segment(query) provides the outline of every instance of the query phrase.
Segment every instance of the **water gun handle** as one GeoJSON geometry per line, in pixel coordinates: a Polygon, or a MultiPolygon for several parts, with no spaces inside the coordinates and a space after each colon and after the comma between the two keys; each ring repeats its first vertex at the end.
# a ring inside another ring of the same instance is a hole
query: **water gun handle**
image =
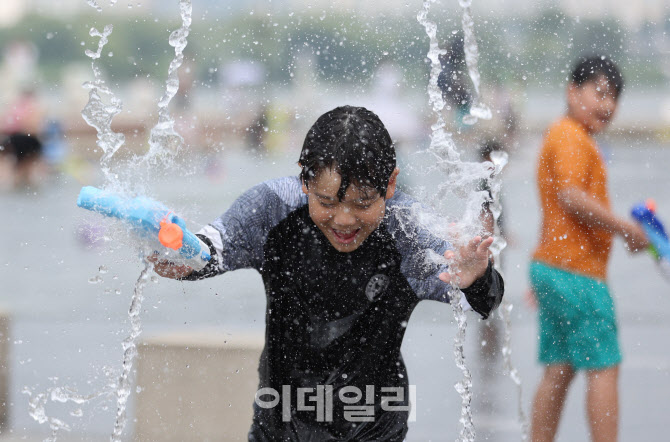
{"type": "Polygon", "coordinates": [[[187,229],[183,220],[179,217],[169,212],[159,223],[160,227],[158,233],[158,238],[161,244],[171,249],[179,251],[180,255],[187,260],[196,262],[187,264],[195,270],[201,270],[210,260],[209,247],[199,238],[187,229]],[[200,265],[203,261],[205,265],[200,265]]]}
{"type": "Polygon", "coordinates": [[[660,265],[663,275],[670,280],[670,241],[664,226],[655,213],[655,204],[652,200],[648,200],[644,203],[641,203],[634,206],[631,211],[631,215],[640,225],[644,230],[650,244],[649,249],[651,253],[660,265]]]}
{"type": "Polygon", "coordinates": [[[86,186],[81,189],[77,202],[78,206],[107,216],[119,219],[125,222],[136,232],[142,236],[156,238],[165,246],[178,251],[185,264],[197,271],[205,267],[211,259],[208,246],[201,240],[187,229],[184,221],[159,202],[143,197],[128,198],[90,186],[86,186]]]}
{"type": "Polygon", "coordinates": [[[650,243],[650,250],[654,257],[658,259],[662,257],[668,257],[668,236],[662,223],[655,215],[656,209],[656,203],[650,199],[642,203],[636,204],[631,211],[631,215],[635,220],[644,230],[650,243]]]}

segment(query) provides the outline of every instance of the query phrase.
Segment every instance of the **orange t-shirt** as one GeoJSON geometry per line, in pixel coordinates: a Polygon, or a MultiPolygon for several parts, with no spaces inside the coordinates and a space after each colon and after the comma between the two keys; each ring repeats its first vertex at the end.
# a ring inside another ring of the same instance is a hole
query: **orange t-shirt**
{"type": "Polygon", "coordinates": [[[540,153],[537,172],[537,179],[542,210],[542,223],[539,244],[532,257],[549,265],[602,280],[606,279],[607,267],[613,236],[610,232],[580,224],[578,220],[564,211],[558,203],[558,194],[560,190],[571,188],[581,189],[607,207],[610,207],[607,186],[607,178],[604,160],[595,142],[582,125],[570,117],[564,117],[549,128],[540,153]]]}

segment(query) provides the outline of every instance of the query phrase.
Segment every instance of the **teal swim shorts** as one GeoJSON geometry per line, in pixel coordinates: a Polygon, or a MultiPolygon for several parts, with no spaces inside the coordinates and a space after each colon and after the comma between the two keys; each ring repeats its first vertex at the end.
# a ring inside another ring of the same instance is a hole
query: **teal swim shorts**
{"type": "Polygon", "coordinates": [[[622,360],[618,341],[616,320],[613,301],[606,284],[599,280],[546,265],[534,260],[530,266],[530,281],[537,298],[539,309],[539,362],[548,365],[568,363],[576,369],[594,370],[617,366],[622,360]]]}

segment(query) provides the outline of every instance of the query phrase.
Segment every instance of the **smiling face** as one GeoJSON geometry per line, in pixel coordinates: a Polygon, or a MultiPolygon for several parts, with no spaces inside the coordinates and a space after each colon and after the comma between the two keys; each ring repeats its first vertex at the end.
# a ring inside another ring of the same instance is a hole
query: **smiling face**
{"type": "Polygon", "coordinates": [[[390,178],[385,198],[375,189],[370,187],[361,188],[353,184],[348,187],[344,196],[340,202],[337,194],[340,188],[341,180],[340,174],[331,168],[321,170],[307,185],[303,182],[302,191],[308,195],[309,213],[312,220],[323,233],[335,249],[340,252],[348,253],[357,249],[364,241],[380,224],[385,214],[386,200],[392,197],[395,191],[396,177],[398,173],[398,168],[393,172],[390,178]]]}
{"type": "Polygon", "coordinates": [[[609,82],[605,76],[601,75],[594,80],[585,82],[580,87],[573,83],[568,86],[568,112],[570,116],[580,122],[592,134],[598,133],[605,129],[612,119],[617,106],[617,94],[614,88],[610,86],[609,82]]]}

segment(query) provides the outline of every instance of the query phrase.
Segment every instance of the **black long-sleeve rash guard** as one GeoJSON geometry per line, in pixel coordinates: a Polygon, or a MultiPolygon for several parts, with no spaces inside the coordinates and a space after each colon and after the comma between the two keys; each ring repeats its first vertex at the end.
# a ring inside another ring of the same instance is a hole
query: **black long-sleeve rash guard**
{"type": "MultiPolygon", "coordinates": [[[[400,192],[387,202],[386,216],[380,226],[352,253],[339,253],[309,217],[306,195],[302,194],[298,178],[284,178],[257,185],[239,198],[227,212],[198,233],[212,248],[213,261],[205,268],[187,279],[199,279],[243,267],[258,269],[263,278],[267,299],[265,347],[259,365],[259,389],[265,389],[254,405],[254,420],[249,437],[250,441],[402,441],[406,435],[411,391],[400,350],[407,323],[416,304],[424,298],[448,303],[448,285],[438,280],[437,275],[446,269],[427,257],[432,254],[443,254],[449,244],[436,238],[412,221],[410,210],[414,202],[400,192]],[[358,396],[360,401],[348,403],[358,396]]],[[[464,292],[468,304],[485,318],[501,301],[504,289],[502,277],[489,265],[486,273],[464,292]]]]}

